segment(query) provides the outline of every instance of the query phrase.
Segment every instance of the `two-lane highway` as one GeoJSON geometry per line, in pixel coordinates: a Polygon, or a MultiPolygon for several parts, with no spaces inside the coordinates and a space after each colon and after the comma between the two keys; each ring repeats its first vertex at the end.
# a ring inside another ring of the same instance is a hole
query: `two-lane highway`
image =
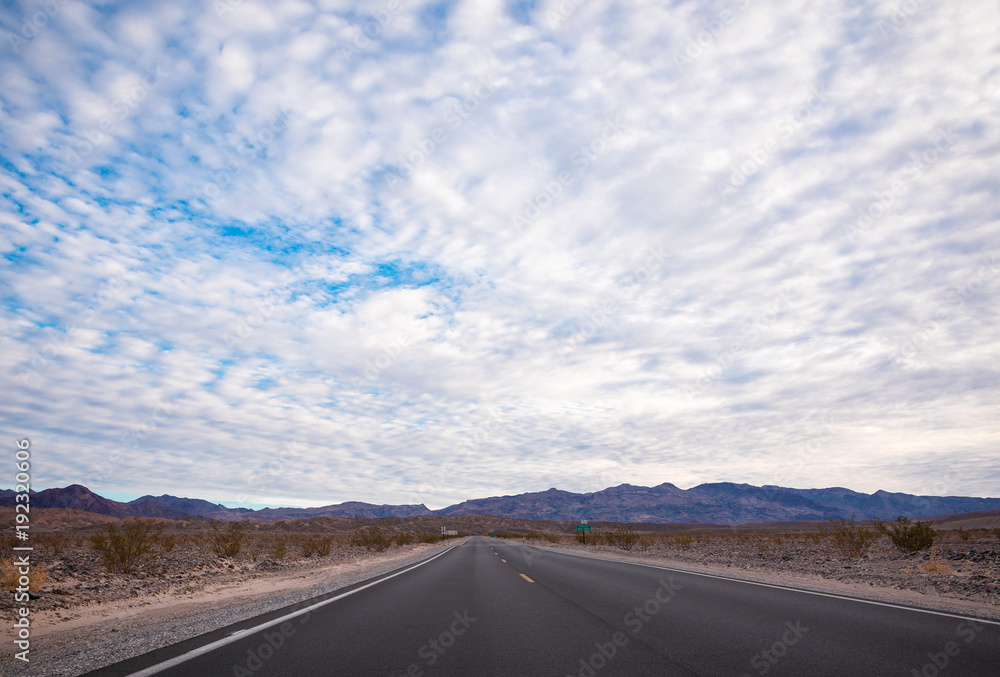
{"type": "Polygon", "coordinates": [[[417,565],[325,597],[320,606],[291,608],[97,671],[93,675],[159,674],[164,676],[377,675],[381,677],[484,676],[543,676],[572,677],[703,675],[890,675],[957,676],[1000,675],[1000,624],[938,613],[641,565],[597,559],[476,536],[417,565]]]}

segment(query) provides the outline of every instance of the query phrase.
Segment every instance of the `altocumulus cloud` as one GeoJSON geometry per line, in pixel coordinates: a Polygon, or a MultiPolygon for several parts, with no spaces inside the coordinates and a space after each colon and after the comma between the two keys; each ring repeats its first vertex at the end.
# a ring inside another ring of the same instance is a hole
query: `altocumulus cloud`
{"type": "Polygon", "coordinates": [[[37,487],[82,482],[98,491],[176,494],[294,506],[350,500],[444,504],[471,497],[543,489],[594,490],[615,483],[738,481],[972,495],[993,494],[1000,478],[997,423],[1000,265],[997,159],[1000,88],[1000,9],[987,3],[969,7],[924,3],[625,3],[377,0],[344,4],[231,0],[102,6],[57,0],[4,4],[0,69],[2,320],[0,363],[7,388],[0,427],[7,439],[28,435],[44,453],[35,470],[37,487]]]}

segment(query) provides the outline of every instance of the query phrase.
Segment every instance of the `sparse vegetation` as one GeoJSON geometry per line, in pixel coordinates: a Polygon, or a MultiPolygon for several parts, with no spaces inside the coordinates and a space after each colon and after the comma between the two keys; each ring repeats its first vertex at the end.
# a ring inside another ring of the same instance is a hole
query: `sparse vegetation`
{"type": "Polygon", "coordinates": [[[924,522],[913,522],[905,516],[899,516],[896,521],[888,526],[881,522],[877,522],[878,529],[889,536],[895,546],[901,551],[908,554],[931,548],[936,534],[931,524],[924,522]]]}
{"type": "Polygon", "coordinates": [[[829,519],[832,525],[832,537],[835,545],[845,556],[859,558],[867,554],[876,536],[875,532],[864,526],[856,523],[853,517],[849,520],[844,519],[836,520],[831,517],[829,519]]]}
{"type": "Polygon", "coordinates": [[[685,534],[681,534],[673,537],[672,541],[674,545],[682,549],[686,550],[690,548],[694,540],[690,535],[685,534]]]}
{"type": "Polygon", "coordinates": [[[237,557],[240,553],[247,536],[243,529],[243,525],[239,522],[229,522],[225,528],[219,528],[218,524],[213,522],[211,526],[212,532],[209,537],[209,543],[213,553],[218,557],[233,558],[237,557]]]}
{"type": "Polygon", "coordinates": [[[413,535],[409,533],[399,533],[394,536],[392,540],[394,541],[397,546],[405,546],[410,544],[416,539],[413,535]]]}
{"type": "Polygon", "coordinates": [[[604,538],[608,544],[622,549],[628,551],[636,547],[641,542],[638,535],[630,526],[619,526],[605,533],[604,538]]]}
{"type": "Polygon", "coordinates": [[[287,553],[287,543],[283,540],[277,540],[270,545],[268,549],[270,557],[275,560],[280,561],[284,559],[287,553]]]}
{"type": "Polygon", "coordinates": [[[13,559],[13,548],[15,544],[15,537],[9,532],[0,533],[0,560],[13,559]]]}
{"type": "Polygon", "coordinates": [[[930,557],[928,562],[920,565],[916,568],[919,570],[926,573],[931,573],[954,574],[954,570],[948,563],[938,561],[936,549],[937,548],[931,547],[930,557]]]}
{"type": "Polygon", "coordinates": [[[329,556],[333,539],[330,535],[325,537],[313,536],[309,536],[302,539],[300,546],[303,557],[309,557],[313,555],[324,556],[329,556]]]}
{"type": "MultiPolygon", "coordinates": [[[[14,590],[19,584],[20,573],[15,565],[13,560],[5,560],[0,563],[0,582],[5,590],[14,590]]],[[[47,580],[48,574],[46,568],[43,564],[33,564],[30,569],[28,588],[29,592],[38,592],[47,580]]]]}
{"type": "Polygon", "coordinates": [[[173,534],[159,534],[156,540],[156,544],[162,552],[167,553],[173,551],[178,542],[178,537],[173,534]]]}
{"type": "Polygon", "coordinates": [[[162,525],[156,525],[150,520],[137,519],[139,520],[123,522],[119,528],[108,521],[103,532],[94,535],[91,539],[91,547],[99,553],[106,569],[110,573],[130,574],[141,566],[155,559],[153,548],[162,530],[162,525]]]}
{"type": "Polygon", "coordinates": [[[378,526],[355,531],[350,540],[350,544],[364,548],[370,551],[381,552],[387,549],[391,545],[391,541],[378,526]]]}

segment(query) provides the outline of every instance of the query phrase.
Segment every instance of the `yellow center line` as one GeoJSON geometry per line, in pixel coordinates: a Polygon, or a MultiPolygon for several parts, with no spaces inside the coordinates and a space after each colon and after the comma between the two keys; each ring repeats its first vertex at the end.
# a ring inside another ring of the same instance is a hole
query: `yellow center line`
{"type": "Polygon", "coordinates": [[[501,559],[502,562],[506,563],[506,560],[505,559],[501,559]]]}
{"type": "Polygon", "coordinates": [[[522,573],[519,575],[523,578],[528,582],[533,583],[534,581],[523,573],[522,573]]]}

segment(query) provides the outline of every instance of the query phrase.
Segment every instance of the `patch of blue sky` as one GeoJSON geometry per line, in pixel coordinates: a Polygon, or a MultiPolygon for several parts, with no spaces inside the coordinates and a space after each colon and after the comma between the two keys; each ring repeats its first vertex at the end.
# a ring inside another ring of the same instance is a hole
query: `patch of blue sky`
{"type": "Polygon", "coordinates": [[[267,391],[271,389],[277,383],[274,379],[265,377],[256,380],[251,387],[255,389],[263,391],[267,391]]]}
{"type": "Polygon", "coordinates": [[[538,3],[534,0],[514,0],[507,3],[507,12],[514,20],[523,25],[532,25],[532,15],[538,3]]]}

